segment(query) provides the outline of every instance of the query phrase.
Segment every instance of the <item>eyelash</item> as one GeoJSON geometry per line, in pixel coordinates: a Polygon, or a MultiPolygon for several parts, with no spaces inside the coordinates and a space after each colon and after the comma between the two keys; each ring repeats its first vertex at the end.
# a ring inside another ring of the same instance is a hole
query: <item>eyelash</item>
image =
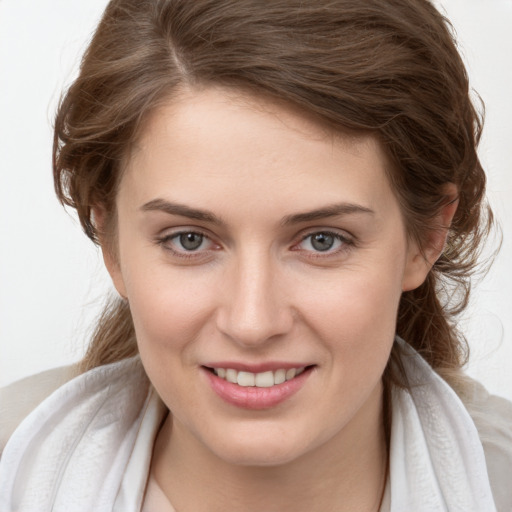
{"type": "Polygon", "coordinates": [[[205,251],[198,250],[196,251],[191,250],[187,251],[187,249],[177,250],[168,245],[171,241],[178,238],[183,235],[188,235],[192,234],[201,236],[203,240],[207,240],[213,243],[210,237],[205,233],[201,231],[196,229],[197,230],[183,230],[157,238],[156,242],[165,250],[170,252],[174,256],[179,258],[190,259],[197,259],[198,257],[205,256],[205,251]]]}
{"type": "MultiPolygon", "coordinates": [[[[340,242],[341,246],[337,249],[333,250],[329,249],[325,251],[305,251],[310,253],[309,258],[326,258],[336,256],[346,252],[355,245],[355,241],[351,238],[338,232],[326,230],[317,230],[309,232],[302,237],[299,243],[293,246],[296,247],[308,239],[309,239],[316,235],[330,236],[336,241],[340,242]]],[[[302,249],[292,249],[299,251],[302,249]]]]}
{"type": "MultiPolygon", "coordinates": [[[[310,258],[327,258],[347,252],[351,247],[355,245],[355,241],[351,238],[334,231],[324,230],[316,230],[309,232],[301,237],[299,242],[294,244],[291,250],[296,251],[302,251],[298,246],[308,239],[316,235],[323,235],[332,237],[337,241],[341,243],[341,247],[334,250],[328,249],[325,251],[303,250],[308,253],[310,258]]],[[[208,240],[211,244],[215,244],[207,234],[199,230],[183,230],[160,237],[156,239],[157,244],[161,246],[164,250],[168,251],[175,257],[187,259],[195,259],[205,256],[205,252],[213,250],[211,249],[194,251],[185,249],[179,250],[172,248],[169,244],[172,240],[176,239],[183,235],[187,235],[191,234],[200,236],[204,239],[201,241],[208,240]]]]}

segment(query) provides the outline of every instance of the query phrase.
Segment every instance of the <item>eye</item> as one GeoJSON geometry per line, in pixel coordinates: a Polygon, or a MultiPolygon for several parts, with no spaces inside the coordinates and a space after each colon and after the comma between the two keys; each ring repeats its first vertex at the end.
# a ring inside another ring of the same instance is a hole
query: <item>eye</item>
{"type": "Polygon", "coordinates": [[[307,251],[317,253],[325,253],[330,254],[342,251],[352,245],[352,241],[347,237],[342,235],[343,234],[327,231],[317,231],[319,232],[310,233],[303,237],[300,243],[295,247],[299,250],[307,251]]]}
{"type": "Polygon", "coordinates": [[[203,243],[204,239],[204,235],[197,233],[191,232],[189,233],[183,233],[174,237],[178,239],[179,243],[185,250],[190,251],[195,251],[199,249],[203,243]]]}
{"type": "Polygon", "coordinates": [[[333,235],[328,233],[316,233],[308,236],[309,243],[314,250],[322,252],[332,249],[336,241],[337,241],[333,235]]]}
{"type": "Polygon", "coordinates": [[[182,231],[180,232],[166,235],[158,239],[157,241],[162,247],[178,256],[184,256],[182,257],[192,256],[196,253],[201,254],[217,247],[208,236],[200,232],[194,231],[182,231]]]}

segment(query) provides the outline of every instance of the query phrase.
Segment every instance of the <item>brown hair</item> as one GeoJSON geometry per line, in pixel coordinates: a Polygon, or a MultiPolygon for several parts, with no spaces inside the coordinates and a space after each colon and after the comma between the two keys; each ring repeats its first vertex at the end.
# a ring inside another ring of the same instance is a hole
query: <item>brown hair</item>
{"type": "MultiPolygon", "coordinates": [[[[141,0],[112,0],[108,6],[83,59],[79,76],[62,99],[56,120],[54,142],[54,175],[57,194],[63,204],[75,207],[86,234],[98,244],[99,236],[91,216],[93,206],[102,206],[112,226],[115,222],[115,198],[124,160],[145,118],[163,101],[173,97],[184,86],[224,85],[274,97],[296,105],[336,130],[369,131],[379,139],[390,159],[389,176],[400,202],[409,233],[419,241],[427,241],[433,218],[447,201],[442,185],[453,182],[459,189],[459,205],[448,235],[446,249],[436,262],[423,285],[402,295],[398,313],[396,333],[408,341],[438,371],[459,369],[467,356],[466,342],[456,328],[454,319],[466,306],[470,288],[470,275],[475,265],[482,239],[491,227],[492,216],[483,203],[485,177],[476,152],[482,121],[471,102],[466,70],[458,53],[450,25],[428,0],[141,0]]],[[[102,315],[82,366],[86,369],[127,357],[138,352],[128,304],[118,299],[102,315]]],[[[389,365],[384,378],[400,381],[389,365]]],[[[391,358],[398,360],[395,347],[391,358]]]]}

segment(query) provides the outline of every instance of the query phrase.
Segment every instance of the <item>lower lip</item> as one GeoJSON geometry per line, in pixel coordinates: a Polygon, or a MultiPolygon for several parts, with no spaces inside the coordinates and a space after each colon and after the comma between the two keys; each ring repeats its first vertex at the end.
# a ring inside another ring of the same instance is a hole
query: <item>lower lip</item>
{"type": "Polygon", "coordinates": [[[224,379],[220,378],[210,371],[204,368],[207,377],[211,387],[216,394],[225,401],[230,404],[244,409],[257,410],[268,409],[276,406],[284,402],[300,390],[304,385],[311,373],[312,367],[310,367],[298,376],[286,382],[270,387],[244,387],[229,382],[224,379]]]}

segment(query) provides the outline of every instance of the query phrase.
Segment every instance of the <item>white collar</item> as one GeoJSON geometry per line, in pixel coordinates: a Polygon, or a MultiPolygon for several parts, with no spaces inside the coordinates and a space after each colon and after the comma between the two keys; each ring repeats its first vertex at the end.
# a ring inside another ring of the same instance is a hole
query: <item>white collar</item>
{"type": "Polygon", "coordinates": [[[439,377],[416,351],[401,339],[397,338],[402,354],[401,358],[411,385],[410,391],[394,388],[392,394],[392,420],[390,454],[390,512],[496,512],[489,481],[483,448],[476,428],[464,405],[449,385],[439,377]]]}

